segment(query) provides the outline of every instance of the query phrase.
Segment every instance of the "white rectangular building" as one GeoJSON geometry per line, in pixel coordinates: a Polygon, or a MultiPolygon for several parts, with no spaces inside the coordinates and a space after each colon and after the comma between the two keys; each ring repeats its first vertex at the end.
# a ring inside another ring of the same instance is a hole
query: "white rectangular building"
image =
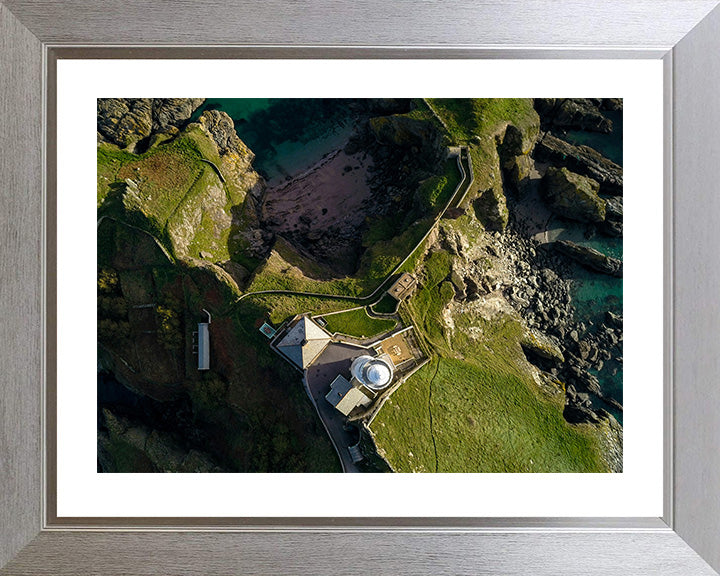
{"type": "Polygon", "coordinates": [[[210,354],[209,331],[209,323],[198,323],[198,370],[210,370],[210,354]]]}

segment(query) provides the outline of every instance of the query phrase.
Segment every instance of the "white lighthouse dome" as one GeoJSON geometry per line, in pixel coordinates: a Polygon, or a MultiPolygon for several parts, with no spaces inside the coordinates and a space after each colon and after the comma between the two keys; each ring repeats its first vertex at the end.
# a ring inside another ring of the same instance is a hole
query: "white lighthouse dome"
{"type": "Polygon", "coordinates": [[[373,390],[377,391],[382,389],[389,385],[393,377],[393,367],[389,360],[382,357],[374,358],[368,355],[364,355],[355,359],[351,366],[351,372],[353,377],[357,379],[360,383],[373,390]]]}
{"type": "Polygon", "coordinates": [[[391,372],[388,366],[383,363],[370,363],[366,370],[366,375],[369,385],[377,387],[383,387],[388,384],[391,378],[391,372]]]}

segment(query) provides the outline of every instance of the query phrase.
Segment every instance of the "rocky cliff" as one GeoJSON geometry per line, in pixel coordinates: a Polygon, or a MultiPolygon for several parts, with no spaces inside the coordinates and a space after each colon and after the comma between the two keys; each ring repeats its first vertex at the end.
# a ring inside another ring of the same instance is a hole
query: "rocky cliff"
{"type": "Polygon", "coordinates": [[[551,209],[561,216],[582,222],[604,222],[606,215],[606,202],[598,196],[599,184],[591,179],[562,168],[548,167],[542,183],[545,196],[551,209]]]}
{"type": "Polygon", "coordinates": [[[98,137],[100,141],[107,141],[124,148],[134,149],[137,143],[155,134],[174,133],[189,119],[194,111],[204,102],[204,98],[196,99],[170,98],[163,99],[141,98],[134,99],[124,98],[110,98],[106,99],[98,99],[98,110],[97,121],[98,137]]]}
{"type": "Polygon", "coordinates": [[[536,160],[548,163],[557,167],[565,167],[574,172],[591,178],[600,184],[600,192],[612,196],[621,196],[623,192],[623,175],[622,168],[593,149],[583,145],[575,146],[556,137],[547,132],[538,142],[534,155],[536,160]]]}

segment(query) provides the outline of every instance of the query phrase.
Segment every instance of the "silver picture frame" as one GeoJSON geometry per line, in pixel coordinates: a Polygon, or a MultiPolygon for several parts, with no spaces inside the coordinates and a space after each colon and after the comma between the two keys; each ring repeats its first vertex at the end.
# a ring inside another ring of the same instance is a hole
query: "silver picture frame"
{"type": "Polygon", "coordinates": [[[551,575],[566,574],[716,576],[720,566],[720,341],[715,332],[720,323],[720,225],[720,200],[714,175],[720,162],[720,15],[719,0],[663,0],[621,1],[483,0],[367,2],[208,0],[189,1],[97,0],[0,0],[0,387],[0,575],[155,574],[456,574],[551,575]],[[54,490],[54,247],[54,71],[59,58],[662,58],[665,72],[664,314],[665,338],[665,500],[662,518],[440,518],[78,519],[57,517],[54,490]]]}

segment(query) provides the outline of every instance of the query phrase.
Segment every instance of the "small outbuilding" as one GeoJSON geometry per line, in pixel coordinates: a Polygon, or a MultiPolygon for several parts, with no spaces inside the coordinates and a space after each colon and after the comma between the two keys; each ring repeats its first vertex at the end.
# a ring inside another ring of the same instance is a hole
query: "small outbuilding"
{"type": "Polygon", "coordinates": [[[358,388],[354,386],[342,375],[338,375],[333,381],[329,392],[326,396],[326,400],[345,416],[348,416],[353,410],[359,406],[368,406],[372,400],[358,388]]]}
{"type": "Polygon", "coordinates": [[[387,293],[398,301],[403,301],[412,293],[417,285],[417,279],[411,274],[407,273],[403,273],[388,290],[387,293]]]}
{"type": "Polygon", "coordinates": [[[198,324],[198,329],[197,333],[198,339],[198,370],[202,371],[210,369],[210,345],[209,326],[211,322],[211,314],[205,310],[203,310],[208,316],[208,322],[202,322],[198,324]]]}

